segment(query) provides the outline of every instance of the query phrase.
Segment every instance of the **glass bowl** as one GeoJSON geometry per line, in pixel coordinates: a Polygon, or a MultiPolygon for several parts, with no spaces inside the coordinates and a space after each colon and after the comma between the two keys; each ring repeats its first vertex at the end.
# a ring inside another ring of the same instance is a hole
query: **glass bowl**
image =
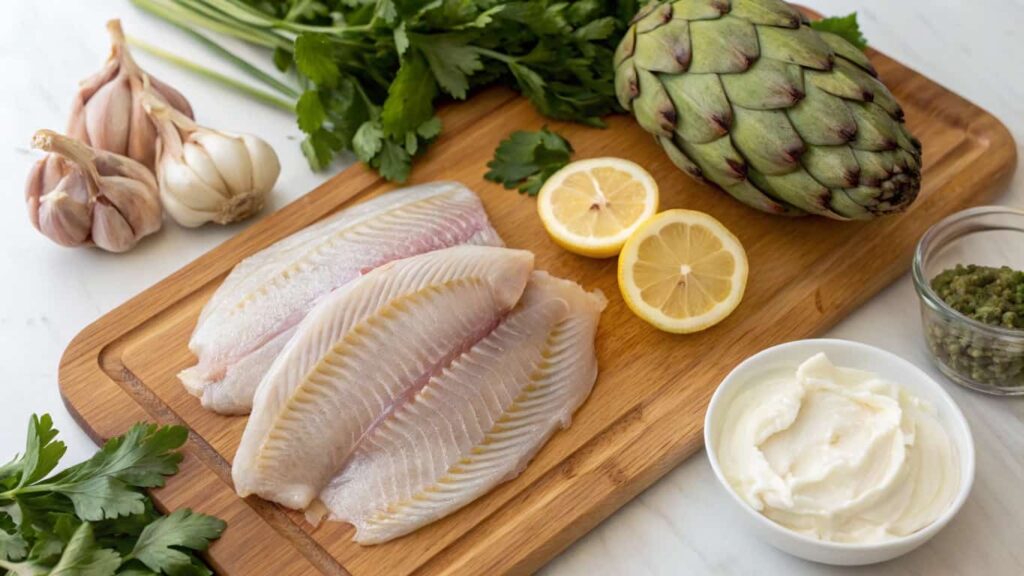
{"type": "Polygon", "coordinates": [[[931,288],[931,280],[942,272],[959,264],[999,267],[1008,266],[1016,270],[1024,270],[1024,210],[990,206],[964,210],[937,223],[922,238],[917,247],[913,263],[913,280],[920,300],[925,339],[934,361],[942,372],[953,381],[963,386],[994,395],[1024,395],[1024,331],[989,325],[970,318],[948,306],[931,288]]]}

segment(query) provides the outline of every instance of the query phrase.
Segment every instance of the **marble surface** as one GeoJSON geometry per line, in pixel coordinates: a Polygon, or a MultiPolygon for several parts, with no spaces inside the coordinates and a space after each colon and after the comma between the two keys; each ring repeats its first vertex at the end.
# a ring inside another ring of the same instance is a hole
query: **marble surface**
{"type": "MultiPolygon", "coordinates": [[[[51,412],[69,447],[68,463],[87,457],[96,448],[72,421],[60,401],[56,383],[58,360],[69,340],[88,323],[239,231],[241,226],[187,231],[172,225],[126,256],[61,249],[42,238],[28,225],[21,200],[24,177],[36,154],[26,149],[31,133],[40,127],[63,129],[76,82],[98,68],[108,52],[103,22],[120,16],[129,32],[170,49],[186,51],[201,62],[221,65],[180,33],[138,11],[125,0],[11,2],[0,22],[0,69],[6,75],[0,95],[0,181],[6,191],[0,217],[0,277],[3,283],[0,305],[0,461],[20,450],[29,414],[51,412]]],[[[822,574],[826,573],[1012,575],[1024,573],[1024,417],[1024,400],[1001,400],[972,393],[946,383],[972,425],[978,452],[978,472],[973,493],[958,517],[928,545],[898,560],[864,569],[838,569],[799,561],[769,547],[738,528],[737,513],[714,478],[704,454],[696,454],[550,563],[543,571],[547,575],[662,574],[822,574]]],[[[1009,125],[1019,142],[1024,142],[1024,51],[1017,23],[1024,20],[1024,2],[1013,0],[805,0],[824,14],[858,10],[870,43],[989,109],[1009,125]]],[[[201,120],[223,129],[255,132],[266,138],[281,155],[283,173],[266,214],[296,198],[345,165],[340,163],[325,174],[312,174],[298,150],[300,133],[291,117],[189,76],[141,54],[137,58],[152,73],[176,86],[184,87],[201,120]]],[[[940,378],[923,349],[915,296],[908,274],[827,334],[880,346],[901,355],[940,378]]],[[[1024,171],[1000,197],[999,203],[1024,206],[1024,171]]],[[[239,48],[261,62],[262,55],[239,48]]]]}

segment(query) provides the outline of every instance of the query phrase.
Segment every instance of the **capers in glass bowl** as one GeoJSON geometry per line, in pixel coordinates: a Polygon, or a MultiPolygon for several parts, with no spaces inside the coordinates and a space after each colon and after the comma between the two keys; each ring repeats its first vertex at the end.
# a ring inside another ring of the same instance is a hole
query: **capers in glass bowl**
{"type": "Polygon", "coordinates": [[[934,225],[918,243],[913,265],[914,284],[920,299],[926,343],[939,369],[954,382],[982,392],[999,395],[1024,395],[1024,272],[1024,211],[1006,207],[980,207],[959,212],[934,225]]]}

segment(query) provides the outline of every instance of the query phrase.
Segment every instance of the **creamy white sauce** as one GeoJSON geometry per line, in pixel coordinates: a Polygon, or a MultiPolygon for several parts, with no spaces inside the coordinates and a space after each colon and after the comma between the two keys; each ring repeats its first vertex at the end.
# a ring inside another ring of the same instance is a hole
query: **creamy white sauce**
{"type": "Polygon", "coordinates": [[[734,397],[725,412],[717,452],[722,472],[737,494],[751,506],[780,525],[821,540],[852,543],[882,542],[911,534],[931,524],[951,505],[960,484],[958,451],[930,405],[872,373],[834,366],[823,353],[806,360],[794,373],[791,369],[767,374],[734,397]]]}

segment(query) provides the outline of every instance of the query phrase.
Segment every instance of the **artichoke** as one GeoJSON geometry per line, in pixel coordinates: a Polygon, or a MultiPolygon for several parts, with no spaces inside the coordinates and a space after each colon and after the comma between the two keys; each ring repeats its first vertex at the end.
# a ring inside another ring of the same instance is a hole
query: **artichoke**
{"type": "Polygon", "coordinates": [[[916,197],[920,187],[921,145],[905,128],[902,108],[878,78],[865,53],[838,35],[813,29],[799,11],[781,0],[679,0],[648,5],[637,15],[615,53],[616,91],[621,106],[632,112],[639,124],[656,138],[675,165],[696,178],[713,183],[747,205],[769,213],[796,215],[810,213],[837,219],[868,219],[905,209],[916,197]]]}

